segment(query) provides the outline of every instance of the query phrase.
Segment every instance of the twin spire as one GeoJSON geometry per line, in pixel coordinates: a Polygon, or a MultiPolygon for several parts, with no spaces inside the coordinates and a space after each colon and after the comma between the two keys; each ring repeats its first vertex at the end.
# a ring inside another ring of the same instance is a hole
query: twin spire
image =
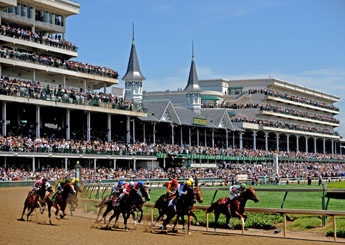
{"type": "Polygon", "coordinates": [[[134,24],[133,22],[132,29],[132,43],[129,61],[126,74],[123,76],[122,80],[136,80],[140,81],[145,80],[145,78],[142,74],[140,70],[139,64],[138,60],[135,46],[134,31],[134,24]]]}
{"type": "Polygon", "coordinates": [[[199,82],[195,65],[194,56],[194,42],[192,42],[192,60],[189,75],[187,86],[185,87],[184,91],[191,92],[200,92],[202,91],[199,85],[199,82]]]}

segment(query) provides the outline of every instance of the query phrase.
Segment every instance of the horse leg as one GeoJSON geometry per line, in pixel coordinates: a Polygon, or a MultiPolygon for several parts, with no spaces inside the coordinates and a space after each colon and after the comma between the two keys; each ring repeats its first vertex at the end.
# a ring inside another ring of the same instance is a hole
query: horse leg
{"type": "Polygon", "coordinates": [[[51,219],[51,205],[48,204],[48,210],[49,224],[51,225],[52,224],[51,219]]]}
{"type": "Polygon", "coordinates": [[[162,211],[160,209],[159,211],[159,215],[157,219],[156,218],[156,222],[155,220],[154,223],[152,225],[153,228],[156,224],[162,217],[164,215],[162,211]]]}
{"type": "Polygon", "coordinates": [[[190,211],[190,213],[188,215],[188,229],[186,230],[188,230],[187,234],[190,235],[191,234],[190,231],[191,220],[192,216],[191,218],[191,213],[194,213],[190,211]]]}
{"type": "Polygon", "coordinates": [[[25,204],[24,206],[21,218],[20,219],[20,220],[24,220],[23,216],[24,216],[27,206],[25,204]]]}
{"type": "MultiPolygon", "coordinates": [[[[179,218],[179,214],[177,214],[176,217],[172,231],[175,232],[177,232],[177,230],[175,231],[179,218]]],[[[183,215],[182,218],[183,220],[183,215]]]]}
{"type": "Polygon", "coordinates": [[[110,217],[106,226],[106,229],[108,229],[111,221],[116,215],[116,213],[115,211],[111,217],[110,217]]]}
{"type": "Polygon", "coordinates": [[[194,213],[195,212],[191,212],[190,214],[193,218],[194,216],[195,222],[196,220],[196,225],[199,226],[200,225],[199,221],[194,213]]]}
{"type": "Polygon", "coordinates": [[[101,209],[103,209],[103,207],[101,208],[100,209],[99,213],[97,217],[97,220],[95,221],[100,222],[101,222],[103,218],[104,220],[104,225],[106,222],[106,216],[112,209],[112,207],[108,206],[107,207],[107,208],[104,213],[101,219],[99,221],[98,218],[100,214],[101,209]]]}
{"type": "Polygon", "coordinates": [[[231,229],[233,229],[233,228],[230,223],[230,219],[231,217],[229,213],[226,213],[226,222],[227,226],[231,229]]]}
{"type": "Polygon", "coordinates": [[[27,215],[27,221],[29,218],[30,214],[34,211],[35,207],[34,206],[30,208],[30,210],[27,215]]]}
{"type": "Polygon", "coordinates": [[[214,234],[216,234],[216,229],[219,217],[220,213],[217,211],[215,211],[215,221],[214,234]]]}
{"type": "Polygon", "coordinates": [[[120,212],[119,214],[118,212],[115,220],[115,223],[113,227],[116,228],[117,227],[117,223],[120,216],[120,212]]]}
{"type": "Polygon", "coordinates": [[[161,230],[165,230],[167,225],[170,221],[175,215],[175,212],[172,213],[168,214],[167,213],[167,218],[165,219],[161,228],[161,230]]]}
{"type": "Polygon", "coordinates": [[[127,220],[130,214],[128,213],[123,212],[122,214],[123,214],[124,221],[124,225],[125,231],[128,231],[127,222],[127,220]]]}
{"type": "Polygon", "coordinates": [[[103,206],[105,205],[101,203],[99,207],[98,214],[97,215],[96,222],[100,222],[104,217],[105,219],[104,213],[103,216],[101,220],[98,220],[101,213],[105,206],[103,206]]]}
{"type": "MultiPolygon", "coordinates": [[[[138,212],[140,212],[140,217],[138,217],[138,223],[141,223],[143,216],[143,209],[142,209],[138,212]]],[[[138,215],[139,215],[139,214],[138,213],[138,215]]]]}

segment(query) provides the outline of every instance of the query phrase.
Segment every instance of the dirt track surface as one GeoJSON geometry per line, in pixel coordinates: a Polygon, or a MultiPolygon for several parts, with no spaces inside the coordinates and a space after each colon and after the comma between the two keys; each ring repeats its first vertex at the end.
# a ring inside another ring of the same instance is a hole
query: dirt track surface
{"type": "Polygon", "coordinates": [[[76,244],[102,244],[119,243],[140,245],[149,244],[160,244],[165,245],[172,244],[176,245],[181,244],[236,244],[277,244],[282,245],[286,244],[290,245],[299,244],[325,244],[325,242],[320,242],[301,240],[274,238],[255,236],[245,236],[233,234],[223,234],[215,235],[201,231],[192,231],[192,235],[187,235],[181,232],[177,234],[157,234],[155,229],[153,232],[149,226],[141,226],[134,230],[134,226],[130,225],[130,231],[126,232],[122,229],[112,230],[102,230],[100,224],[95,224],[93,220],[86,218],[71,216],[68,215],[64,220],[58,221],[53,215],[52,220],[55,225],[48,225],[48,216],[46,211],[42,216],[37,210],[32,215],[30,221],[19,221],[16,219],[20,218],[25,198],[30,189],[26,188],[0,188],[0,215],[1,219],[0,226],[0,244],[35,244],[39,243],[58,244],[76,244]]]}

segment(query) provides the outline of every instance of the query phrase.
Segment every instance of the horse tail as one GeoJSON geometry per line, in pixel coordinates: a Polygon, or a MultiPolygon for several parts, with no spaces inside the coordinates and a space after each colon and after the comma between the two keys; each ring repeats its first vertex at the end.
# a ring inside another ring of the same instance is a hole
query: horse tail
{"type": "Polygon", "coordinates": [[[214,211],[218,205],[218,202],[213,202],[215,203],[212,203],[210,207],[207,209],[206,213],[209,213],[214,211]]]}

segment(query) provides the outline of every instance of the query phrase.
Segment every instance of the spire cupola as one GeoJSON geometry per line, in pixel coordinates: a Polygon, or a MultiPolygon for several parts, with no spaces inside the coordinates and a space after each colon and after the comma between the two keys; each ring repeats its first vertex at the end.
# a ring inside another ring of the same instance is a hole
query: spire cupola
{"type": "Polygon", "coordinates": [[[134,29],[134,25],[133,23],[132,32],[132,43],[129,61],[126,74],[122,78],[125,82],[125,98],[133,100],[133,102],[137,103],[141,103],[142,101],[142,81],[146,79],[145,78],[141,73],[138,60],[135,46],[134,29]]]}
{"type": "Polygon", "coordinates": [[[187,85],[184,90],[186,93],[186,105],[188,109],[191,109],[195,111],[200,111],[201,107],[201,94],[202,90],[199,85],[199,82],[195,65],[194,54],[194,44],[192,41],[192,60],[189,75],[188,81],[187,85]]]}

